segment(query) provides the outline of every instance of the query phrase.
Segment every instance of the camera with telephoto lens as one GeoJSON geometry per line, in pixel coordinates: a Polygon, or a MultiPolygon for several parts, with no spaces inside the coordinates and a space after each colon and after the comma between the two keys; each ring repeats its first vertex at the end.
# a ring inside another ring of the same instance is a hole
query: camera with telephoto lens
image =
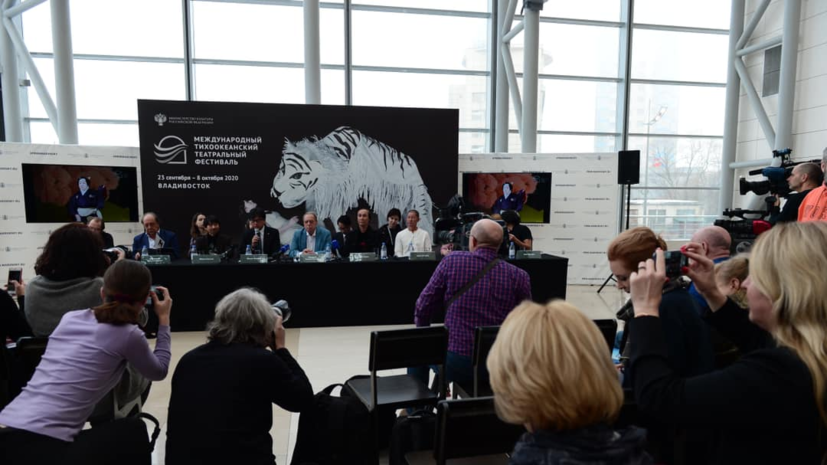
{"type": "Polygon", "coordinates": [[[288,301],[282,299],[274,303],[273,303],[271,307],[276,315],[282,318],[282,322],[285,323],[289,320],[292,314],[288,301]]]}

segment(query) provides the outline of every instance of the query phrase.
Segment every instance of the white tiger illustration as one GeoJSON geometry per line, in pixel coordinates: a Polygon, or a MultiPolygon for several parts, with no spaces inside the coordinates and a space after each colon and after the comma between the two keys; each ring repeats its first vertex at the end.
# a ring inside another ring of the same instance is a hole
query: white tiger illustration
{"type": "Polygon", "coordinates": [[[295,142],[286,140],[278,172],[273,181],[271,193],[284,207],[291,208],[304,203],[307,210],[316,212],[320,221],[329,218],[333,221],[350,208],[357,206],[360,198],[364,198],[381,220],[391,208],[399,208],[404,213],[414,208],[420,215],[419,227],[432,234],[432,201],[415,163],[409,156],[350,127],[339,127],[319,141],[306,139],[295,142]]]}

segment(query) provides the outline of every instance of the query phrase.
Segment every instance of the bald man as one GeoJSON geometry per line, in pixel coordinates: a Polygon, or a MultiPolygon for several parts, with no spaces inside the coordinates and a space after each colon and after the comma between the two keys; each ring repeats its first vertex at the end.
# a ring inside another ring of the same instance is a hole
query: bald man
{"type": "MultiPolygon", "coordinates": [[[[730,258],[731,236],[727,230],[718,226],[710,226],[699,229],[691,238],[691,242],[697,243],[701,244],[706,257],[711,259],[717,264],[730,258]]],[[[703,315],[708,307],[706,300],[699,294],[693,283],[689,289],[689,293],[694,299],[698,305],[699,312],[703,315]]]]}
{"type": "Polygon", "coordinates": [[[812,189],[819,187],[823,183],[824,177],[821,167],[815,163],[803,163],[795,166],[787,180],[790,190],[795,192],[787,196],[783,208],[779,214],[771,219],[770,223],[793,222],[798,220],[799,209],[802,202],[812,189]]]}
{"type": "MultiPolygon", "coordinates": [[[[429,326],[433,313],[446,309],[445,324],[449,332],[449,342],[446,366],[447,382],[457,382],[464,386],[471,386],[473,379],[473,365],[471,356],[473,349],[475,328],[479,326],[501,325],[505,318],[512,309],[524,300],[531,300],[531,287],[529,275],[525,271],[498,258],[497,252],[503,241],[503,227],[491,220],[483,219],[474,224],[470,233],[468,252],[462,251],[453,252],[444,258],[438,266],[428,284],[417,300],[415,312],[416,327],[429,326]]],[[[428,367],[410,368],[409,373],[428,383],[428,367]]]]}

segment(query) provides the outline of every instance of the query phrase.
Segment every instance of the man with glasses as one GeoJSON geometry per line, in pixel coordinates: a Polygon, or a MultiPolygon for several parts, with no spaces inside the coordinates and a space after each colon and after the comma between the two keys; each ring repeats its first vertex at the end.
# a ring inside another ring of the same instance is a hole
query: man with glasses
{"type": "Polygon", "coordinates": [[[251,247],[251,251],[255,254],[264,254],[270,256],[277,252],[281,246],[279,231],[266,225],[265,219],[266,215],[264,209],[258,207],[251,210],[249,216],[249,228],[243,234],[241,240],[241,253],[245,252],[248,245],[251,247]]]}

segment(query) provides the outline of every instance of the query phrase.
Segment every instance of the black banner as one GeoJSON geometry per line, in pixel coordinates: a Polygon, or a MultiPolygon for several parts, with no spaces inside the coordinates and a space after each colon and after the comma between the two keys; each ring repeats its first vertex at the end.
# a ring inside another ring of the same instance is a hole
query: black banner
{"type": "Polygon", "coordinates": [[[403,214],[410,209],[418,209],[422,219],[420,226],[433,233],[433,214],[430,202],[442,207],[457,193],[458,151],[458,110],[304,105],[162,101],[142,100],[138,102],[144,211],[155,211],[162,220],[162,227],[180,234],[182,246],[187,243],[192,216],[197,212],[216,215],[222,220],[222,232],[236,239],[243,230],[247,212],[255,206],[265,208],[269,225],[280,230],[282,242],[287,242],[295,230],[301,227],[301,215],[308,210],[314,210],[331,231],[339,214],[350,214],[355,219],[356,206],[370,206],[374,209],[373,223],[384,224],[389,208],[399,208],[403,214]]]}

